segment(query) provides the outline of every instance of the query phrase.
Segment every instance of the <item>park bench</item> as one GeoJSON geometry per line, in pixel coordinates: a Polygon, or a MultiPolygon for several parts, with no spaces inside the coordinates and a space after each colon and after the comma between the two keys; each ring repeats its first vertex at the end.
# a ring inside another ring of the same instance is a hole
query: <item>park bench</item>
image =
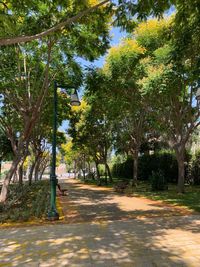
{"type": "Polygon", "coordinates": [[[125,189],[128,187],[129,183],[128,181],[122,181],[118,182],[114,187],[114,190],[119,193],[124,193],[125,189]]]}

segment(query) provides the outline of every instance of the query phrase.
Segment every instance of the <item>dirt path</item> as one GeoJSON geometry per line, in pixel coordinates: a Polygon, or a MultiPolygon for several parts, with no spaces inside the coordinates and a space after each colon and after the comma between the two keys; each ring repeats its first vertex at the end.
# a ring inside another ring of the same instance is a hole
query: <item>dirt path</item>
{"type": "Polygon", "coordinates": [[[146,217],[157,217],[170,216],[187,215],[192,214],[192,212],[184,208],[172,206],[164,203],[160,201],[155,201],[140,197],[130,197],[122,195],[116,193],[111,189],[103,187],[98,187],[90,185],[85,185],[78,182],[77,180],[72,179],[70,180],[66,180],[62,185],[62,187],[68,189],[67,196],[60,197],[60,203],[62,207],[64,216],[66,221],[70,223],[89,222],[107,221],[120,220],[125,220],[133,218],[146,217]]]}

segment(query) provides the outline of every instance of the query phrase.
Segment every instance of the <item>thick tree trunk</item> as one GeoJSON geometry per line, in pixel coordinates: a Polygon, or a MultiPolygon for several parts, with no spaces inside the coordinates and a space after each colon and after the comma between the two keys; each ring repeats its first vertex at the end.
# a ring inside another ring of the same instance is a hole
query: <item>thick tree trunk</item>
{"type": "Polygon", "coordinates": [[[21,186],[23,183],[23,164],[21,164],[18,169],[18,181],[21,186]]]}
{"type": "Polygon", "coordinates": [[[30,186],[32,183],[32,179],[35,166],[35,163],[37,162],[34,161],[31,166],[30,169],[28,178],[29,184],[30,186]]]}
{"type": "Polygon", "coordinates": [[[38,157],[36,161],[35,167],[34,176],[35,181],[38,181],[39,173],[40,162],[40,158],[38,157]]]}
{"type": "Polygon", "coordinates": [[[4,203],[6,200],[8,192],[8,187],[11,180],[13,176],[17,169],[17,167],[21,160],[21,156],[19,155],[17,155],[13,161],[11,167],[4,180],[3,185],[1,191],[0,198],[0,202],[4,203]]]}
{"type": "Polygon", "coordinates": [[[87,161],[88,167],[88,172],[90,175],[91,172],[91,168],[90,163],[91,162],[87,161]]]}
{"type": "Polygon", "coordinates": [[[184,161],[184,149],[180,149],[179,151],[176,151],[176,156],[178,164],[178,182],[177,189],[178,193],[184,193],[185,190],[184,189],[185,176],[184,161]]]}

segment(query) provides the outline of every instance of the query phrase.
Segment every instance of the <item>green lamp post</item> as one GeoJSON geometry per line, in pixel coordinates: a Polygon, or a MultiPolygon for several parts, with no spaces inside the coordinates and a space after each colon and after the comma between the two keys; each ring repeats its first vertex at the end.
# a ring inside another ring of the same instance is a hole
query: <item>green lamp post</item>
{"type": "Polygon", "coordinates": [[[69,89],[74,91],[70,96],[70,104],[73,106],[78,106],[81,104],[80,103],[76,89],[71,88],[67,89],[65,89],[69,86],[57,84],[56,80],[55,82],[54,80],[54,89],[53,108],[53,130],[52,149],[52,161],[51,165],[50,182],[51,189],[50,202],[50,209],[48,213],[47,218],[49,220],[57,220],[59,219],[59,215],[56,208],[56,187],[58,180],[57,181],[56,170],[56,151],[57,133],[57,88],[61,88],[66,90],[65,91],[69,90],[69,89]]]}

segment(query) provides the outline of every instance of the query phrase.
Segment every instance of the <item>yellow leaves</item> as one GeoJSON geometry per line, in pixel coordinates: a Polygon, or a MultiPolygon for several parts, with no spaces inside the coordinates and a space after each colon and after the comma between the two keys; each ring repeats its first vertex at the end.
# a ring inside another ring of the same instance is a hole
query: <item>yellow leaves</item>
{"type": "Polygon", "coordinates": [[[133,52],[137,54],[141,54],[145,53],[146,49],[140,46],[135,40],[131,39],[124,39],[122,43],[118,46],[112,47],[109,51],[108,57],[117,56],[121,54],[126,54],[130,52],[133,52]]]}
{"type": "Polygon", "coordinates": [[[96,0],[88,0],[88,5],[90,6],[94,6],[98,4],[100,2],[96,0]]]}
{"type": "Polygon", "coordinates": [[[152,19],[145,22],[140,23],[136,29],[135,28],[134,35],[138,36],[149,35],[158,35],[158,33],[162,31],[164,28],[168,26],[171,21],[171,19],[164,19],[160,20],[154,19],[152,19]]]}
{"type": "Polygon", "coordinates": [[[109,51],[108,55],[106,59],[106,63],[104,66],[104,71],[105,73],[109,73],[109,62],[113,60],[117,60],[124,56],[128,57],[129,55],[132,56],[135,54],[135,56],[144,54],[146,51],[146,49],[138,44],[136,40],[132,39],[124,39],[120,45],[118,46],[112,47],[109,51]]]}
{"type": "Polygon", "coordinates": [[[61,146],[62,150],[66,152],[67,153],[71,151],[72,149],[72,141],[71,140],[69,141],[65,144],[61,144],[61,146]]]}
{"type": "Polygon", "coordinates": [[[17,20],[18,23],[23,23],[25,19],[24,17],[19,16],[17,20]]]}

